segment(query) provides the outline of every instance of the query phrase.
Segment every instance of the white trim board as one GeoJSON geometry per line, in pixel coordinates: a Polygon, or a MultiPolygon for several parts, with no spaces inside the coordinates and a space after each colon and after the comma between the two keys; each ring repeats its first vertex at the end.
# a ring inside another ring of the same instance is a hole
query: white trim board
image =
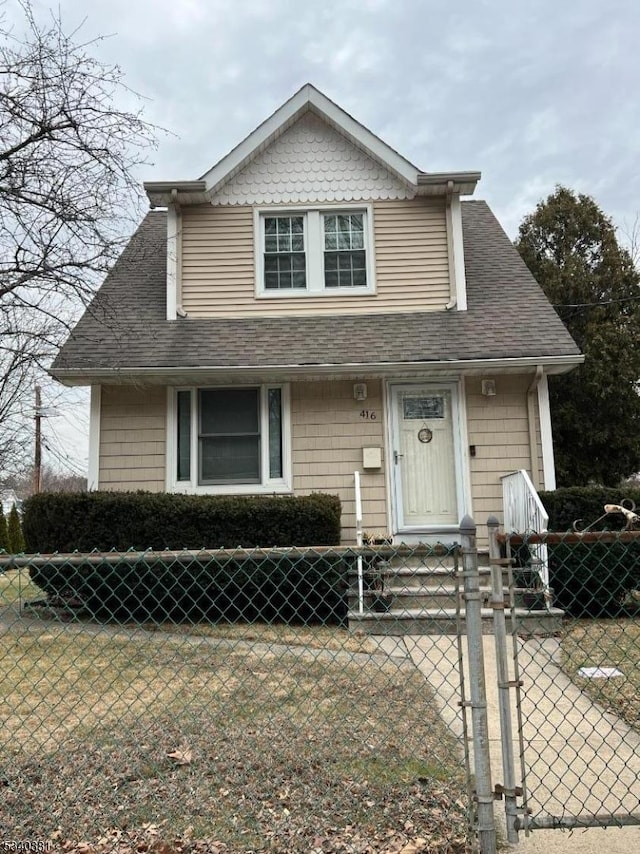
{"type": "Polygon", "coordinates": [[[550,405],[547,373],[543,373],[537,388],[543,467],[543,484],[545,490],[554,490],[556,486],[556,480],[550,405]]]}
{"type": "Polygon", "coordinates": [[[101,409],[101,385],[92,385],[90,397],[90,415],[89,438],[88,467],[87,490],[92,491],[99,489],[100,447],[101,409]]]}

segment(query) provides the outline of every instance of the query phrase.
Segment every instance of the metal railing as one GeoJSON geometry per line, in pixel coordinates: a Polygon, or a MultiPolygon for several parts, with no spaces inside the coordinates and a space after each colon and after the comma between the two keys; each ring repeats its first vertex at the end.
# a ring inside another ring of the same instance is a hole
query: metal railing
{"type": "MultiPolygon", "coordinates": [[[[354,475],[355,509],[356,513],[356,545],[360,548],[363,544],[363,523],[360,472],[355,470],[354,475]]],[[[364,609],[364,583],[363,560],[360,554],[357,559],[358,606],[359,613],[363,615],[364,609]]]]}
{"type": "MultiPolygon", "coordinates": [[[[532,481],[526,470],[520,469],[502,477],[504,529],[508,533],[542,533],[547,531],[549,518],[532,481]]],[[[549,605],[549,569],[547,543],[537,543],[530,546],[530,564],[538,573],[549,605]]]]}

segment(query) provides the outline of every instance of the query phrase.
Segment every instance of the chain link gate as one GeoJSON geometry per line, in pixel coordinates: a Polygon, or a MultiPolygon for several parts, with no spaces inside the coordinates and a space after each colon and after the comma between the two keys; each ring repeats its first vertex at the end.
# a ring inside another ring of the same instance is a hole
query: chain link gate
{"type": "Polygon", "coordinates": [[[476,849],[478,837],[490,840],[492,830],[483,819],[491,793],[479,791],[470,769],[468,716],[481,716],[484,703],[477,681],[466,695],[462,659],[478,657],[465,646],[470,606],[480,616],[481,603],[472,579],[478,572],[474,541],[467,549],[436,547],[381,547],[0,556],[0,745],[2,753],[0,839],[19,850],[201,852],[412,852],[466,852],[476,849]],[[460,591],[470,598],[465,612],[460,591]]]}
{"type": "Polygon", "coordinates": [[[521,785],[516,788],[513,756],[504,755],[506,820],[508,837],[515,842],[518,830],[640,826],[640,532],[600,532],[556,534],[499,535],[497,519],[489,521],[498,667],[498,689],[505,704],[501,709],[503,752],[512,742],[513,733],[517,733],[516,749],[520,759],[521,785]],[[504,621],[503,572],[507,577],[512,649],[507,662],[507,642],[498,625],[504,621]],[[540,560],[548,562],[550,590],[541,583],[540,560]],[[553,616],[559,614],[560,622],[554,627],[553,616]],[[554,630],[544,631],[544,622],[554,630]]]}

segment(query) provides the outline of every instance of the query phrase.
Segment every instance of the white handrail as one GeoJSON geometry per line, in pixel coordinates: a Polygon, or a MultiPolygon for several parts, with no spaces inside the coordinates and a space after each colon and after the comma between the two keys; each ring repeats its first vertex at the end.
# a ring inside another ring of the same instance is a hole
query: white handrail
{"type": "MultiPolygon", "coordinates": [[[[355,470],[354,475],[355,501],[356,529],[356,544],[359,549],[363,544],[362,514],[362,506],[360,476],[360,472],[355,470]]],[[[361,553],[357,558],[358,592],[358,608],[359,614],[364,614],[364,593],[363,570],[363,561],[361,553]]]]}
{"type": "MultiPolygon", "coordinates": [[[[549,516],[544,507],[529,475],[526,470],[522,469],[502,476],[504,523],[504,529],[507,534],[514,532],[523,534],[532,533],[545,533],[548,529],[549,516]]],[[[549,573],[548,552],[546,544],[530,544],[531,552],[535,559],[547,601],[549,601],[549,573]]]]}

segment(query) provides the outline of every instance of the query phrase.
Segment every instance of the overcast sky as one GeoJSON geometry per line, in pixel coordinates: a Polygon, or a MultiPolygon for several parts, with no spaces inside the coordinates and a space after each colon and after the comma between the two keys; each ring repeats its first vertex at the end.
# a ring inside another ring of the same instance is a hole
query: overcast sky
{"type": "MultiPolygon", "coordinates": [[[[196,179],[305,83],[313,84],[424,171],[480,170],[483,176],[475,196],[487,200],[511,237],[516,235],[519,221],[559,183],[591,195],[622,230],[630,228],[640,208],[640,1],[631,0],[321,0],[60,0],[59,9],[67,30],[81,25],[81,38],[110,35],[96,50],[104,62],[121,65],[128,85],[146,98],[146,117],[176,135],[161,137],[154,164],[140,173],[141,180],[196,179]]],[[[86,462],[86,443],[81,433],[74,437],[73,457],[86,462]]],[[[5,11],[9,18],[16,17],[17,0],[7,0],[5,11]]],[[[52,4],[33,0],[40,15],[52,4]]]]}

